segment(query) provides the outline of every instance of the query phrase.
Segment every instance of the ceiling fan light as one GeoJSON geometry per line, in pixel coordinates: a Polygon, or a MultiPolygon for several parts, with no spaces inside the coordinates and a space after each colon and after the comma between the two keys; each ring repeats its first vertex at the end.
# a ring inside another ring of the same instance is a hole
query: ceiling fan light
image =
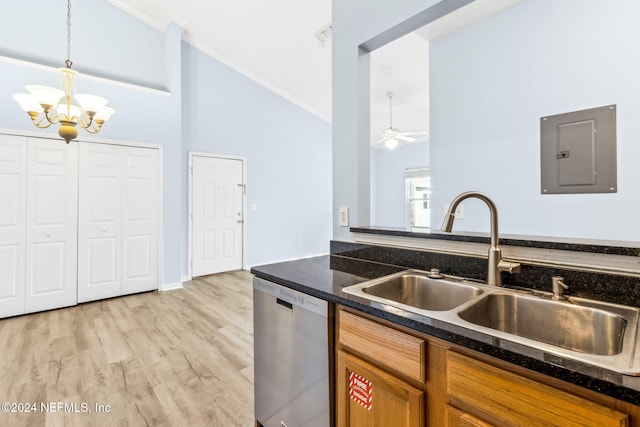
{"type": "Polygon", "coordinates": [[[396,148],[398,144],[398,140],[394,138],[390,138],[385,142],[385,146],[390,149],[392,149],[396,148]]]}

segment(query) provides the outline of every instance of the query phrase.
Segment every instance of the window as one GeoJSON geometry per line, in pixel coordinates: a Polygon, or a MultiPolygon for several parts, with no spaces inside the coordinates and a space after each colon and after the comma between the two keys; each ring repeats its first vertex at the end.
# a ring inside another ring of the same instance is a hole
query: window
{"type": "Polygon", "coordinates": [[[430,227],[430,176],[428,168],[421,168],[417,169],[405,169],[406,192],[407,208],[407,226],[409,229],[418,228],[426,228],[430,227]]]}

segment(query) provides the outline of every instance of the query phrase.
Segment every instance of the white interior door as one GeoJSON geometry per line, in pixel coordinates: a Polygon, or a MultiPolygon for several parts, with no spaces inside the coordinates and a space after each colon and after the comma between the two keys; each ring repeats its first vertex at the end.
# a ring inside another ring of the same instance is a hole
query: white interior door
{"type": "Polygon", "coordinates": [[[244,203],[243,160],[201,156],[193,156],[192,161],[192,277],[240,269],[243,263],[243,237],[244,203]]]}
{"type": "Polygon", "coordinates": [[[75,141],[68,144],[61,140],[55,140],[28,138],[28,175],[26,237],[26,311],[31,312],[77,304],[77,197],[78,191],[77,170],[78,146],[75,141]]]}
{"type": "Polygon", "coordinates": [[[81,142],[80,146],[79,181],[79,225],[78,254],[78,303],[121,295],[122,235],[122,147],[112,145],[81,142]]]}
{"type": "Polygon", "coordinates": [[[0,270],[0,317],[17,315],[25,312],[25,279],[24,275],[25,269],[26,207],[27,137],[0,135],[0,270]]]}
{"type": "Polygon", "coordinates": [[[123,227],[122,235],[123,243],[123,267],[122,294],[126,294],[158,289],[158,273],[159,243],[158,239],[159,221],[159,150],[135,147],[123,147],[123,217],[122,221],[123,227]]]}

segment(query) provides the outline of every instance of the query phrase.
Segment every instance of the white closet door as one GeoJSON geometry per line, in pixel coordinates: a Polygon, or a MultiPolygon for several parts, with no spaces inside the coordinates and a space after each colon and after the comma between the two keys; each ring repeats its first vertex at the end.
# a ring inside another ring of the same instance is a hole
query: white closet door
{"type": "Polygon", "coordinates": [[[243,161],[239,160],[201,156],[194,156],[192,163],[193,168],[192,195],[193,214],[192,225],[192,277],[239,269],[242,269],[243,250],[243,161]]]}
{"type": "Polygon", "coordinates": [[[25,309],[25,276],[25,244],[26,232],[25,228],[26,214],[26,207],[27,137],[0,135],[0,279],[0,317],[12,316],[24,313],[25,309]]]}
{"type": "Polygon", "coordinates": [[[78,254],[78,303],[121,295],[122,235],[122,147],[113,145],[80,142],[79,182],[79,225],[78,254]]]}
{"type": "Polygon", "coordinates": [[[126,294],[158,289],[158,257],[159,244],[158,240],[159,220],[159,159],[158,150],[133,147],[123,147],[124,158],[123,163],[123,235],[123,271],[122,294],[126,294]]]}
{"type": "Polygon", "coordinates": [[[31,312],[77,304],[77,195],[78,191],[77,170],[78,147],[76,141],[68,144],[61,140],[53,140],[29,138],[28,145],[28,175],[26,241],[26,311],[31,312]]]}

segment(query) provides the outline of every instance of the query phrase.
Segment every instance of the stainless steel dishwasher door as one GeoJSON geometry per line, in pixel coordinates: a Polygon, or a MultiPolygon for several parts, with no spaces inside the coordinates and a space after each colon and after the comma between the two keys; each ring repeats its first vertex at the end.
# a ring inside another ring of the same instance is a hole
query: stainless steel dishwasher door
{"type": "Polygon", "coordinates": [[[331,423],[330,419],[328,302],[258,278],[253,278],[254,320],[254,358],[255,414],[257,420],[263,427],[329,427],[331,423]]]}

